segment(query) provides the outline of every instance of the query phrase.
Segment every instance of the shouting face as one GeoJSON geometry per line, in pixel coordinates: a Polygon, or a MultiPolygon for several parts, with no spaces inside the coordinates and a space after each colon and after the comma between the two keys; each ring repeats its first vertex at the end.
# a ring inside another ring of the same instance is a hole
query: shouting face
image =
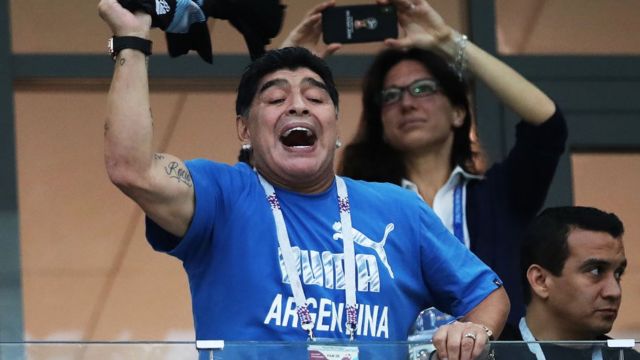
{"type": "Polygon", "coordinates": [[[253,161],[255,166],[264,177],[275,185],[296,191],[312,193],[322,191],[332,183],[334,174],[333,165],[337,135],[337,111],[320,76],[305,67],[293,70],[285,69],[276,71],[263,77],[258,86],[258,90],[253,100],[248,116],[238,118],[238,130],[241,140],[250,143],[253,149],[253,161]]]}

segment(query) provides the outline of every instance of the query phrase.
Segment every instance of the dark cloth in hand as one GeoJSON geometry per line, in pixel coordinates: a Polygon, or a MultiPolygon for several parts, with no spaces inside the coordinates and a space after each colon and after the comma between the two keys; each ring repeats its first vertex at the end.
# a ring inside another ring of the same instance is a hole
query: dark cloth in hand
{"type": "Polygon", "coordinates": [[[278,0],[117,0],[123,7],[131,11],[141,10],[151,15],[153,27],[157,27],[165,31],[169,54],[174,57],[182,55],[194,50],[207,62],[212,63],[212,49],[210,35],[206,22],[208,17],[228,20],[243,36],[247,44],[252,60],[262,55],[265,51],[265,46],[277,35],[281,28],[284,15],[284,6],[280,4],[278,0]]]}

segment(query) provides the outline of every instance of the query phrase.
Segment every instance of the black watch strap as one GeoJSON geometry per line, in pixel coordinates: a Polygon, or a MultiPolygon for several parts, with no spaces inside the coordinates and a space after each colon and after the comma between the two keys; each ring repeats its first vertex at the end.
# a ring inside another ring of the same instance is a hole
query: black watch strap
{"type": "Polygon", "coordinates": [[[152,55],[152,41],[143,38],[132,36],[112,36],[108,41],[108,49],[110,54],[114,60],[120,51],[124,49],[134,49],[142,52],[147,56],[152,55]]]}

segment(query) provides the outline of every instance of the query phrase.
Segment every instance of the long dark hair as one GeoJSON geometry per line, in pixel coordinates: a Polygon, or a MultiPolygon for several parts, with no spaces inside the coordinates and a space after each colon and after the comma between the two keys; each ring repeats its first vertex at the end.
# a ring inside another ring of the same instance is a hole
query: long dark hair
{"type": "Polygon", "coordinates": [[[467,91],[468,87],[466,82],[460,80],[444,59],[432,52],[415,48],[407,50],[387,49],[376,56],[363,81],[362,96],[362,112],[359,127],[352,143],[345,147],[339,170],[341,174],[353,178],[371,181],[388,182],[399,184],[406,175],[406,171],[402,153],[392,147],[383,140],[383,128],[381,116],[382,108],[380,97],[386,75],[392,67],[404,60],[414,60],[420,63],[431,73],[441,86],[441,91],[449,100],[453,106],[464,109],[466,113],[462,126],[454,129],[453,148],[451,154],[451,167],[458,165],[469,172],[476,173],[473,163],[473,154],[470,137],[471,125],[471,115],[467,91]]]}

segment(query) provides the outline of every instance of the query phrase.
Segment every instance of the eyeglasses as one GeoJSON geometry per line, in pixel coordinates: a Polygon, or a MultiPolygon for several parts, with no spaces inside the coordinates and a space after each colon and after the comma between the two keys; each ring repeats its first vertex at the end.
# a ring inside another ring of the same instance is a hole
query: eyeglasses
{"type": "Polygon", "coordinates": [[[421,79],[413,82],[407,86],[403,87],[391,87],[381,90],[381,101],[382,105],[388,105],[396,102],[400,100],[405,90],[413,97],[424,97],[436,93],[439,88],[438,82],[432,79],[421,79]]]}

